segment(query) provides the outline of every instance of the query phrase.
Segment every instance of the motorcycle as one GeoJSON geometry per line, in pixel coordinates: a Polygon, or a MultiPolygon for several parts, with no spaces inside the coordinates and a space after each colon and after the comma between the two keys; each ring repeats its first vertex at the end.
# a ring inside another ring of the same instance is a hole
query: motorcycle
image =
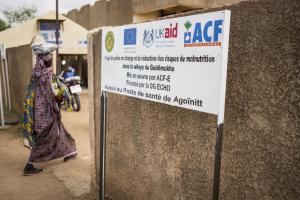
{"type": "Polygon", "coordinates": [[[81,84],[80,86],[81,80],[80,76],[74,76],[66,78],[63,77],[64,71],[62,71],[62,72],[59,76],[60,81],[66,85],[69,90],[69,91],[72,96],[72,100],[71,105],[73,109],[75,112],[79,112],[81,108],[81,105],[79,95],[82,91],[81,84]]]}

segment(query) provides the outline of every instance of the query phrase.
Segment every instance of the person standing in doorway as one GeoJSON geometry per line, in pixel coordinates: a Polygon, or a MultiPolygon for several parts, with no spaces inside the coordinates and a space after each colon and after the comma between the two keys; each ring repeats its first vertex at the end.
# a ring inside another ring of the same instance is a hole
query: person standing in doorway
{"type": "Polygon", "coordinates": [[[58,158],[62,158],[66,161],[73,159],[77,156],[75,141],[65,128],[61,120],[61,115],[59,107],[54,94],[52,85],[53,77],[51,68],[53,59],[52,52],[56,50],[56,46],[47,43],[42,39],[44,38],[37,36],[32,44],[32,48],[33,52],[36,56],[36,63],[32,75],[30,83],[27,89],[26,97],[24,103],[24,117],[22,125],[24,134],[31,146],[31,153],[22,174],[26,176],[40,173],[44,170],[34,167],[34,163],[40,163],[49,161],[58,158]]]}

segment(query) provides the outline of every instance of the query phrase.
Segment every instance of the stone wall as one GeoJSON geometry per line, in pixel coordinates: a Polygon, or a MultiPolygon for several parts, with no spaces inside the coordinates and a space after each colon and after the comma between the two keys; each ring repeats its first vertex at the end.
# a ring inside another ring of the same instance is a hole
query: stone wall
{"type": "Polygon", "coordinates": [[[198,9],[203,8],[207,8],[225,5],[227,4],[231,4],[242,0],[162,0],[146,0],[148,1],[142,0],[132,0],[132,4],[133,10],[135,14],[143,14],[155,11],[159,11],[163,9],[169,9],[167,8],[177,7],[198,8],[198,9]]]}
{"type": "MultiPolygon", "coordinates": [[[[297,200],[300,195],[300,79],[299,17],[300,3],[296,0],[259,0],[257,1],[244,1],[230,6],[187,13],[184,15],[190,15],[219,10],[228,9],[232,11],[231,24],[226,101],[220,189],[220,199],[225,200],[241,199],[246,200],[269,199],[282,199],[297,200]]],[[[139,199],[150,200],[206,200],[212,198],[213,173],[216,126],[216,117],[211,115],[115,94],[108,94],[106,169],[106,193],[111,199],[122,200],[139,199]]],[[[89,92],[90,98],[90,132],[92,140],[93,167],[93,182],[96,186],[99,166],[99,150],[100,108],[101,30],[89,35],[89,82],[91,87],[89,92]]]]}
{"type": "Polygon", "coordinates": [[[131,2],[131,0],[112,0],[108,1],[104,0],[94,2],[96,3],[92,6],[88,5],[84,6],[79,10],[74,9],[67,13],[65,16],[77,23],[89,30],[100,27],[105,26],[114,26],[128,24],[132,23],[133,17],[131,2]]]}
{"type": "Polygon", "coordinates": [[[23,111],[23,100],[24,100],[27,87],[30,81],[31,73],[32,73],[33,61],[32,51],[30,45],[25,45],[19,47],[11,48],[7,49],[8,68],[9,76],[10,88],[12,108],[12,111],[19,115],[21,118],[21,115],[23,111]]]}
{"type": "Polygon", "coordinates": [[[88,34],[88,69],[89,101],[89,129],[91,144],[90,142],[91,152],[91,174],[92,186],[98,187],[99,178],[98,173],[99,175],[100,149],[99,151],[100,143],[100,138],[99,134],[100,130],[100,83],[101,79],[100,79],[101,49],[101,45],[99,41],[101,41],[101,32],[96,32],[93,34],[88,34]]]}

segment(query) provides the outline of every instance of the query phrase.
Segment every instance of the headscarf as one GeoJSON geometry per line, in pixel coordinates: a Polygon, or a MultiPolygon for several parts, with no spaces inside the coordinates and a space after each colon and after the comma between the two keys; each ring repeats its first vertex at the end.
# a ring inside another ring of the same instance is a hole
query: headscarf
{"type": "Polygon", "coordinates": [[[33,42],[31,46],[34,54],[37,55],[42,54],[46,54],[50,53],[54,51],[58,48],[57,45],[51,44],[46,42],[43,38],[44,37],[39,36],[36,36],[33,38],[33,42]]]}

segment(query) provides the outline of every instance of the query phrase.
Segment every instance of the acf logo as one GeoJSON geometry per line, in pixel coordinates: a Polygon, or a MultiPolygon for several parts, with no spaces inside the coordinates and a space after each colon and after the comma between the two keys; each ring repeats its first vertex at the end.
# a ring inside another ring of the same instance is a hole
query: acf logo
{"type": "Polygon", "coordinates": [[[114,35],[112,31],[110,31],[106,34],[105,41],[105,47],[107,51],[107,52],[111,52],[114,47],[114,35]]]}
{"type": "Polygon", "coordinates": [[[198,22],[193,25],[190,21],[186,21],[184,25],[186,30],[184,33],[184,47],[190,47],[211,46],[221,46],[220,37],[222,33],[222,28],[223,20],[216,20],[214,21],[209,21],[205,23],[202,23],[198,22]],[[191,31],[190,29],[193,27],[191,31]]]}

